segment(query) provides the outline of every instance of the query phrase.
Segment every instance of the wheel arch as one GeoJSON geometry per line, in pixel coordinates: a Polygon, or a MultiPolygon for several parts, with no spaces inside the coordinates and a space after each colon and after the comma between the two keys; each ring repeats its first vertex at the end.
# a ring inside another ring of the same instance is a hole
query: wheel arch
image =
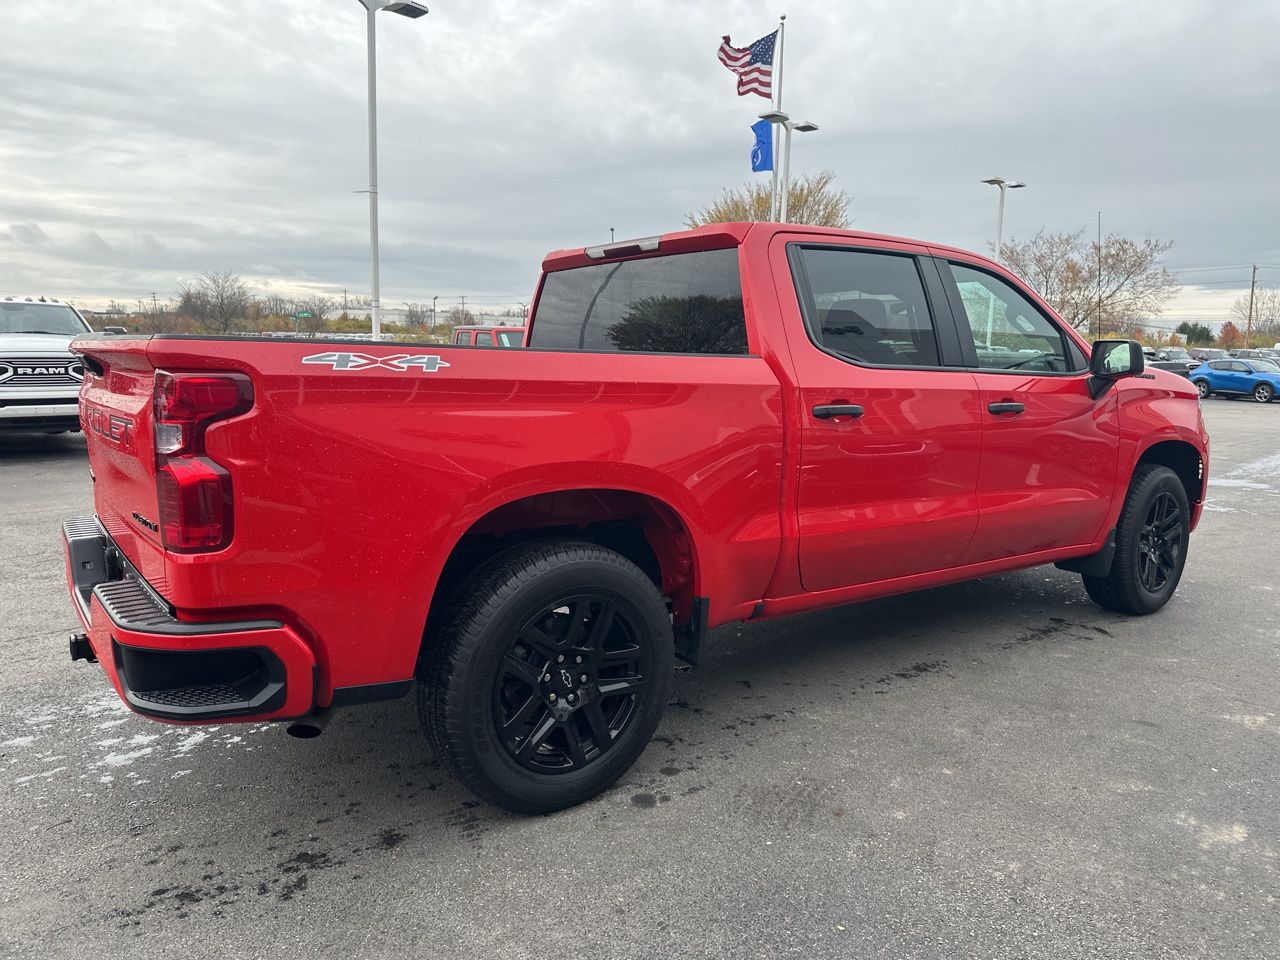
{"type": "Polygon", "coordinates": [[[683,510],[651,490],[623,485],[562,485],[537,492],[515,489],[502,498],[489,499],[455,527],[451,542],[434,583],[424,626],[424,637],[431,635],[435,621],[448,607],[447,599],[472,572],[491,557],[525,541],[546,537],[587,541],[611,549],[635,563],[671,602],[673,621],[678,628],[690,623],[700,612],[699,589],[701,585],[696,532],[687,508],[683,510]]]}
{"type": "Polygon", "coordinates": [[[1135,464],[1134,471],[1142,464],[1155,464],[1167,467],[1177,475],[1186,492],[1188,501],[1193,507],[1203,501],[1206,480],[1204,459],[1199,449],[1193,444],[1185,440],[1175,439],[1166,439],[1156,441],[1144,449],[1135,464]]]}

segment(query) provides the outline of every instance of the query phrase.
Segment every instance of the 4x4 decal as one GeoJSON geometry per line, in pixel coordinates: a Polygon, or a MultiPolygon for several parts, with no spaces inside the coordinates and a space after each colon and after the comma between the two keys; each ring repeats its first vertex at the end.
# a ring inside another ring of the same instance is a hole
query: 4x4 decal
{"type": "Polygon", "coordinates": [[[359,371],[375,369],[387,369],[404,373],[416,367],[420,372],[431,373],[451,365],[436,355],[414,355],[404,354],[384,356],[373,356],[360,353],[330,352],[304,357],[301,363],[327,365],[336,370],[349,371],[359,371]]]}

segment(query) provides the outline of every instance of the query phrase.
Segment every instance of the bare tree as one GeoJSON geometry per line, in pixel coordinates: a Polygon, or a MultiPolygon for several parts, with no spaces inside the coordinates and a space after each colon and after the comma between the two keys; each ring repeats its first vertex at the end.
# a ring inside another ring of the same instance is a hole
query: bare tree
{"type": "Polygon", "coordinates": [[[1252,324],[1249,323],[1249,297],[1247,293],[1238,298],[1231,307],[1231,312],[1237,319],[1237,325],[1242,331],[1251,329],[1251,340],[1267,346],[1280,341],[1280,288],[1260,285],[1254,290],[1252,324]]]}
{"type": "Polygon", "coordinates": [[[311,297],[295,301],[293,305],[298,330],[309,337],[313,337],[322,330],[326,329],[328,318],[335,308],[334,300],[319,294],[311,297]],[[305,313],[311,316],[301,316],[305,313]]]}
{"type": "Polygon", "coordinates": [[[247,286],[239,276],[229,271],[219,272],[210,271],[202,274],[193,281],[180,284],[178,291],[179,311],[195,319],[204,330],[226,334],[246,318],[251,302],[251,297],[247,286]]]}
{"type": "Polygon", "coordinates": [[[407,306],[405,314],[405,325],[410,328],[419,329],[426,325],[430,312],[425,306],[417,303],[412,303],[407,306]]]}
{"type": "Polygon", "coordinates": [[[1173,244],[1148,237],[1141,241],[1115,235],[1107,236],[1101,245],[1085,240],[1083,231],[1072,233],[1047,233],[1042,230],[1028,241],[1011,240],[1002,246],[1001,261],[1030,284],[1072,327],[1097,333],[1127,329],[1143,319],[1159,316],[1167,302],[1180,291],[1173,275],[1160,260],[1173,244]]]}
{"type": "Polygon", "coordinates": [[[460,305],[456,305],[448,311],[445,317],[445,321],[449,326],[471,325],[475,323],[475,316],[460,305]]]}
{"type": "MultiPolygon", "coordinates": [[[[788,191],[788,221],[792,223],[818,225],[844,229],[850,227],[849,207],[852,201],[847,193],[834,187],[834,174],[826,171],[793,180],[788,191]]],[[[770,184],[762,182],[748,182],[740,188],[726,189],[719,199],[686,217],[686,225],[691,229],[708,223],[769,221],[772,197],[770,184]]]]}

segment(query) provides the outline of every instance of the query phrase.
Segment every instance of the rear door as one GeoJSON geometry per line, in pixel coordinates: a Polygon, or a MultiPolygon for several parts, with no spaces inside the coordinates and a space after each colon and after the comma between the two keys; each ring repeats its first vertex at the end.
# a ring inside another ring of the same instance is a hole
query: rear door
{"type": "Polygon", "coordinates": [[[978,479],[979,517],[977,535],[962,560],[968,564],[1094,542],[1105,520],[1115,490],[1119,451],[1116,390],[1095,399],[1090,394],[1087,361],[1082,350],[1050,314],[1013,283],[981,264],[954,259],[939,262],[961,333],[962,348],[979,384],[984,431],[982,461],[978,479]]]}
{"type": "Polygon", "coordinates": [[[786,329],[801,394],[801,469],[797,497],[800,574],[806,592],[888,580],[956,565],[973,536],[977,525],[976,492],[982,426],[977,384],[972,372],[959,368],[959,344],[938,276],[924,248],[859,241],[858,245],[791,242],[780,236],[774,256],[780,289],[793,276],[804,321],[786,329]]]}

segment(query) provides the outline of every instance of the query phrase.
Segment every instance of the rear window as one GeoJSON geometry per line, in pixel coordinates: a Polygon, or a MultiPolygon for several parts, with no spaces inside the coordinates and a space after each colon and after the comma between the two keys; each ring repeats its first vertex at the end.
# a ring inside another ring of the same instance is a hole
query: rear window
{"type": "Polygon", "coordinates": [[[736,247],[731,248],[587,266],[547,274],[529,332],[529,347],[568,350],[716,354],[745,354],[748,346],[736,247]]]}
{"type": "Polygon", "coordinates": [[[506,347],[519,347],[523,345],[523,333],[514,331],[499,331],[497,336],[501,346],[506,347]]]}

